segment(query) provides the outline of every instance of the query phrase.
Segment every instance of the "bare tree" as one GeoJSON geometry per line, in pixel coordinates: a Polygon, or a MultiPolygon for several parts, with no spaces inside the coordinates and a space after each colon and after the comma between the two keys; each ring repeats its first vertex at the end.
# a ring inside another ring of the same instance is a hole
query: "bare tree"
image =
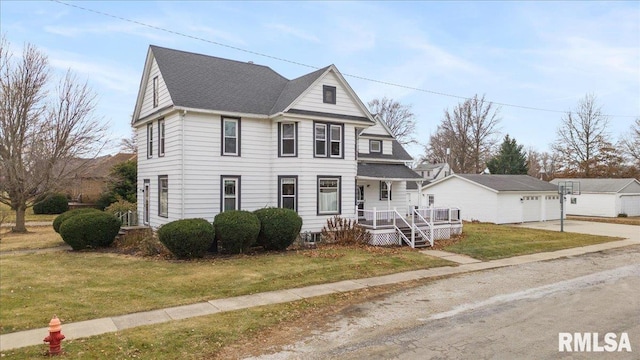
{"type": "Polygon", "coordinates": [[[395,100],[384,97],[380,99],[374,99],[368,102],[368,106],[371,113],[379,116],[389,128],[397,141],[404,145],[414,143],[416,142],[413,136],[415,132],[415,116],[411,111],[411,106],[401,104],[395,100]]]}
{"type": "Polygon", "coordinates": [[[445,161],[449,163],[453,171],[457,173],[479,173],[483,171],[487,161],[492,155],[498,140],[499,108],[494,108],[493,103],[485,101],[483,95],[480,99],[477,95],[459,104],[451,111],[445,110],[443,118],[435,133],[430,138],[425,148],[427,158],[432,161],[445,161]]]}
{"type": "Polygon", "coordinates": [[[128,153],[137,153],[138,150],[137,145],[136,133],[133,129],[129,137],[121,139],[120,143],[120,147],[121,151],[128,153]]]}
{"type": "Polygon", "coordinates": [[[95,97],[86,84],[80,84],[70,72],[61,80],[55,92],[55,96],[49,97],[46,88],[49,78],[48,57],[30,44],[25,46],[21,59],[14,61],[8,50],[8,43],[3,37],[0,46],[0,202],[9,205],[16,213],[16,223],[13,232],[25,232],[25,212],[39,196],[57,190],[77,168],[71,168],[75,162],[69,160],[80,157],[95,156],[106,143],[106,127],[94,118],[95,97]]]}
{"type": "Polygon", "coordinates": [[[584,98],[579,101],[576,109],[567,113],[563,116],[561,125],[557,130],[557,136],[553,146],[554,151],[560,154],[565,172],[574,174],[578,176],[588,177],[592,177],[592,171],[597,165],[598,158],[602,148],[606,147],[609,142],[609,134],[607,133],[608,119],[602,112],[602,107],[597,104],[596,96],[592,94],[587,94],[584,98]]]}
{"type": "Polygon", "coordinates": [[[542,171],[541,160],[541,154],[534,147],[530,146],[526,151],[527,157],[528,175],[534,177],[540,178],[542,176],[541,169],[542,171]]]}
{"type": "Polygon", "coordinates": [[[631,125],[629,133],[622,137],[620,141],[620,146],[623,151],[635,164],[635,165],[640,167],[640,118],[636,118],[634,123],[631,125]]]}

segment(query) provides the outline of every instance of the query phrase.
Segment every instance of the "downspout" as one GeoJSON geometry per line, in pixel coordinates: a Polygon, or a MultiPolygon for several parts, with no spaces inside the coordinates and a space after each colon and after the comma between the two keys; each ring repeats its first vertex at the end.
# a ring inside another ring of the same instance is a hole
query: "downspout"
{"type": "Polygon", "coordinates": [[[181,214],[180,218],[184,220],[185,212],[185,164],[185,137],[184,132],[185,128],[184,124],[187,111],[183,110],[180,116],[181,124],[181,214]]]}

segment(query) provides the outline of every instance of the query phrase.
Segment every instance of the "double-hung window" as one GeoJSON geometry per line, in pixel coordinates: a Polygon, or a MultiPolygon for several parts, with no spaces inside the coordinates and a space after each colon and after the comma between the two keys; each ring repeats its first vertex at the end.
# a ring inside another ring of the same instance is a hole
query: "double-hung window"
{"type": "Polygon", "coordinates": [[[164,119],[162,119],[158,121],[158,145],[159,147],[158,156],[164,156],[165,154],[165,123],[164,119]]]}
{"type": "Polygon", "coordinates": [[[297,176],[278,176],[279,188],[279,193],[278,206],[282,208],[293,209],[291,210],[297,211],[297,176]]]}
{"type": "Polygon", "coordinates": [[[240,210],[240,176],[221,176],[221,212],[232,210],[240,210]]]}
{"type": "Polygon", "coordinates": [[[329,176],[318,176],[317,210],[317,215],[327,215],[340,214],[341,210],[341,177],[329,176]]]}
{"type": "Polygon", "coordinates": [[[391,186],[388,186],[387,183],[388,182],[382,181],[380,183],[380,200],[391,200],[391,186]]]}
{"type": "Polygon", "coordinates": [[[297,123],[293,122],[288,122],[284,123],[279,123],[279,156],[284,157],[293,157],[297,156],[297,123]]]}
{"type": "Polygon", "coordinates": [[[343,135],[343,126],[335,124],[315,123],[314,128],[314,153],[315,157],[330,157],[343,158],[343,153],[344,142],[343,135]]]}
{"type": "Polygon", "coordinates": [[[222,118],[222,155],[240,156],[240,119],[236,118],[222,118]]]}
{"type": "Polygon", "coordinates": [[[168,217],[168,176],[164,175],[160,175],[162,176],[158,176],[158,215],[162,217],[168,217]]]}
{"type": "Polygon", "coordinates": [[[154,124],[151,123],[147,124],[147,158],[152,158],[153,156],[153,138],[154,134],[153,129],[153,125],[154,124]]]}

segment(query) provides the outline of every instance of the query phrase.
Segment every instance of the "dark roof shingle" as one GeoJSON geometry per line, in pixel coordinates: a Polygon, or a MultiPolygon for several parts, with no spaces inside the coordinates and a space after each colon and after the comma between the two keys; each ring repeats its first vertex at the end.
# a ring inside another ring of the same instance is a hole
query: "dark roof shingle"
{"type": "Polygon", "coordinates": [[[557,186],[528,175],[495,175],[473,174],[455,174],[455,175],[482,185],[497,191],[557,191],[557,186]]]}
{"type": "Polygon", "coordinates": [[[418,180],[423,178],[422,177],[406,166],[402,164],[393,164],[371,163],[359,163],[357,170],[357,175],[360,177],[364,177],[384,179],[414,179],[418,180]]]}

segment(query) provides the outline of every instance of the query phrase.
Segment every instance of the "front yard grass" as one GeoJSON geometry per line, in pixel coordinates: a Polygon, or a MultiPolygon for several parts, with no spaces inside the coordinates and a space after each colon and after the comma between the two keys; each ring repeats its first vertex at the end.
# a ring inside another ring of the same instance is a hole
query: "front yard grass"
{"type": "MultiPolygon", "coordinates": [[[[59,215],[41,214],[33,214],[33,207],[29,207],[25,213],[25,222],[44,222],[52,221],[59,215]]],[[[5,204],[0,204],[0,218],[4,214],[8,215],[4,218],[4,223],[15,223],[15,211],[11,210],[9,206],[5,204]]],[[[32,228],[28,227],[29,231],[32,228]]]]}
{"type": "Polygon", "coordinates": [[[51,226],[28,227],[28,233],[24,234],[16,233],[12,233],[10,227],[4,227],[0,228],[0,252],[17,250],[40,249],[48,248],[65,245],[65,244],[60,235],[54,232],[51,226]]]}
{"type": "Polygon", "coordinates": [[[5,333],[46,326],[52,315],[56,314],[65,323],[194,303],[208,300],[338,281],[376,276],[405,271],[451,265],[448,261],[430,257],[408,248],[352,247],[320,247],[311,250],[206,259],[195,261],[172,261],[136,257],[110,253],[82,252],[62,252],[14,255],[2,255],[0,259],[0,332],[5,333]]]}
{"type": "Polygon", "coordinates": [[[542,230],[510,226],[481,223],[465,223],[464,228],[464,233],[462,238],[450,245],[444,247],[443,250],[466,255],[485,261],[535,253],[552,251],[618,240],[622,238],[542,230]]]}

